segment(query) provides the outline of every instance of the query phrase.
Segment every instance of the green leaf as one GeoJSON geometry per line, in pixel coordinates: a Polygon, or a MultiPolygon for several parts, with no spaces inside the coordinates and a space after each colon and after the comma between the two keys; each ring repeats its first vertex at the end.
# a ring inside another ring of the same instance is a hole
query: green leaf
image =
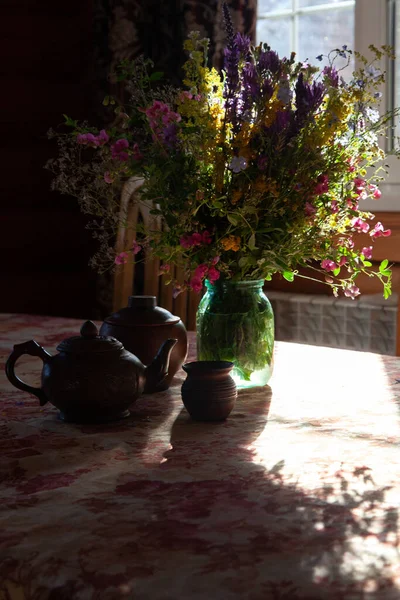
{"type": "Polygon", "coordinates": [[[248,241],[248,245],[251,250],[254,250],[256,246],[255,245],[255,234],[253,233],[250,237],[248,241]]]}
{"type": "Polygon", "coordinates": [[[341,268],[340,267],[336,268],[333,272],[333,274],[335,277],[339,275],[341,268]]]}
{"type": "Polygon", "coordinates": [[[63,115],[65,119],[65,123],[67,126],[76,128],[78,123],[77,120],[74,120],[69,117],[65,114],[63,114],[63,115]]]}
{"type": "Polygon", "coordinates": [[[382,273],[387,267],[389,263],[390,262],[386,259],[382,261],[379,267],[379,271],[382,273]]]}
{"type": "Polygon", "coordinates": [[[238,263],[240,268],[242,268],[246,267],[249,263],[249,257],[241,257],[238,263]]]}
{"type": "Polygon", "coordinates": [[[372,263],[368,261],[364,260],[363,263],[363,265],[367,267],[371,267],[372,265],[372,263]]]}
{"type": "Polygon", "coordinates": [[[285,279],[290,282],[293,282],[294,278],[294,272],[288,271],[284,271],[282,274],[285,279]]]}
{"type": "Polygon", "coordinates": [[[239,221],[238,217],[236,215],[228,214],[227,216],[228,220],[232,225],[237,226],[237,225],[239,221]]]}
{"type": "Polygon", "coordinates": [[[153,73],[152,73],[149,78],[150,81],[155,82],[153,81],[158,81],[162,79],[164,75],[164,73],[160,71],[158,71],[153,73]]]}
{"type": "Polygon", "coordinates": [[[391,294],[391,290],[390,285],[388,288],[385,284],[383,294],[385,299],[387,299],[389,298],[391,294]]]}
{"type": "Polygon", "coordinates": [[[390,270],[383,270],[385,271],[381,271],[381,273],[383,276],[390,277],[392,274],[390,270]]]}
{"type": "Polygon", "coordinates": [[[213,207],[218,208],[223,208],[223,203],[221,201],[217,200],[213,201],[213,207]]]}

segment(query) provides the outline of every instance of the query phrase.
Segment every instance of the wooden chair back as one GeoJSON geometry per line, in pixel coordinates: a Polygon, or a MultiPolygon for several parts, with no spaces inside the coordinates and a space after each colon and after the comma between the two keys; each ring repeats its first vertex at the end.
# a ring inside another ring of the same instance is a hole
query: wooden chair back
{"type": "MultiPolygon", "coordinates": [[[[180,317],[188,330],[195,330],[196,314],[200,296],[192,292],[183,292],[174,299],[172,295],[172,285],[165,285],[166,275],[159,276],[160,261],[145,255],[144,267],[143,294],[157,296],[158,305],[180,317]]],[[[116,252],[119,253],[131,248],[136,237],[136,226],[141,218],[145,226],[160,229],[162,225],[160,218],[150,214],[151,207],[140,200],[140,188],[144,181],[139,178],[131,178],[124,186],[121,196],[120,213],[120,219],[121,225],[118,230],[116,244],[116,252]]],[[[138,293],[135,289],[135,277],[136,263],[129,262],[117,267],[114,278],[113,307],[114,312],[126,306],[130,295],[138,293]]],[[[172,277],[182,280],[184,275],[180,269],[173,267],[172,277]]]]}

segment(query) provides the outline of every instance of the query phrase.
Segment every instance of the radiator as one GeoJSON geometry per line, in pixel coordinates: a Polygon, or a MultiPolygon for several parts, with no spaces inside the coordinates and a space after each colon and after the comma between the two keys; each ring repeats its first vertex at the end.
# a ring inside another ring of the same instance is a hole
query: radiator
{"type": "Polygon", "coordinates": [[[365,295],[356,300],[319,295],[299,294],[293,294],[268,290],[266,293],[272,304],[275,316],[276,340],[288,341],[365,351],[389,355],[396,355],[396,334],[398,297],[396,293],[387,300],[381,295],[365,295]]]}

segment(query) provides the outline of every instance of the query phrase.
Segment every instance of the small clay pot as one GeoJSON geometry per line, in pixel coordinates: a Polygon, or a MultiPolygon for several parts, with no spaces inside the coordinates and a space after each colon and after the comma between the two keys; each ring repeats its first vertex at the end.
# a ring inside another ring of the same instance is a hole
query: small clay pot
{"type": "Polygon", "coordinates": [[[203,421],[220,421],[226,419],[233,409],[237,396],[237,390],[236,385],[230,374],[234,366],[233,362],[223,361],[198,361],[184,364],[182,368],[187,373],[187,377],[182,386],[181,390],[182,400],[186,409],[194,420],[203,421]]]}

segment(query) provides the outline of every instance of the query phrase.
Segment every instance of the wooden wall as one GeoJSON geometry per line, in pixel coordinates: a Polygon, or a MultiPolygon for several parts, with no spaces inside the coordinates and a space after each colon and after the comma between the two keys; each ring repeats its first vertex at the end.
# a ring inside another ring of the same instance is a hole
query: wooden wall
{"type": "Polygon", "coordinates": [[[42,167],[55,151],[55,144],[47,140],[46,131],[63,121],[62,112],[81,119],[90,111],[93,86],[90,82],[92,75],[92,47],[91,0],[69,0],[65,2],[50,0],[1,0],[0,43],[2,62],[1,70],[0,119],[1,126],[0,147],[0,233],[1,237],[0,268],[1,283],[0,312],[26,312],[40,314],[87,317],[91,316],[95,301],[95,277],[86,264],[92,252],[90,237],[85,229],[85,220],[74,199],[50,191],[50,174],[42,167]]]}
{"type": "MultiPolygon", "coordinates": [[[[385,229],[391,229],[392,233],[390,237],[383,237],[379,238],[370,244],[368,236],[364,234],[355,237],[356,244],[362,247],[367,245],[373,245],[373,263],[377,270],[380,262],[387,257],[392,265],[392,270],[393,292],[400,294],[400,212],[376,212],[374,221],[370,221],[373,225],[379,221],[384,225],[385,229]]],[[[273,281],[266,283],[266,289],[272,289],[292,293],[323,294],[331,295],[330,287],[322,283],[319,283],[298,277],[291,283],[285,281],[281,276],[273,277],[273,281]]],[[[363,294],[371,294],[382,293],[382,286],[376,277],[359,276],[357,284],[363,294]]],[[[304,274],[314,278],[316,274],[311,270],[301,270],[304,274]]]]}

